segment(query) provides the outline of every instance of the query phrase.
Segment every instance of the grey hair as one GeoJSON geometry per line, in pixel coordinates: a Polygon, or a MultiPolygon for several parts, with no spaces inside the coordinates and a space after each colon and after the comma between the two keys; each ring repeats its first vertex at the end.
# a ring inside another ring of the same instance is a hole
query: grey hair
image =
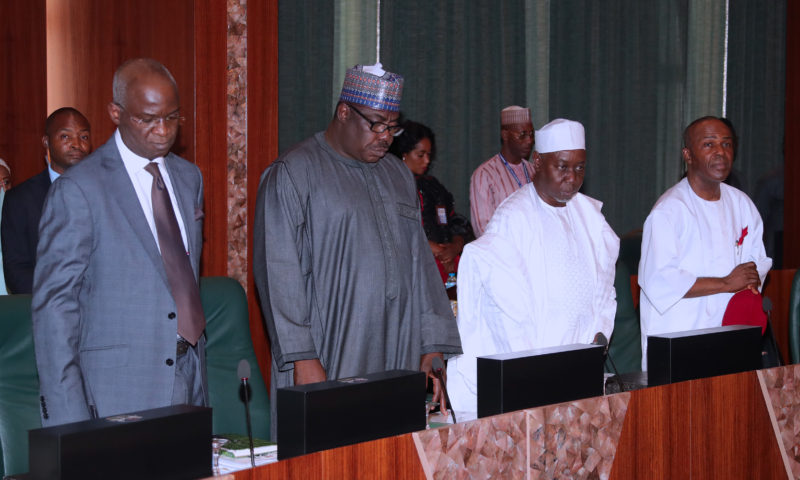
{"type": "Polygon", "coordinates": [[[146,58],[136,58],[124,62],[114,73],[112,85],[113,97],[113,102],[124,107],[124,99],[126,98],[128,85],[137,77],[137,74],[143,71],[162,75],[169,80],[177,94],[178,91],[177,84],[171,72],[162,64],[154,59],[146,58]]]}

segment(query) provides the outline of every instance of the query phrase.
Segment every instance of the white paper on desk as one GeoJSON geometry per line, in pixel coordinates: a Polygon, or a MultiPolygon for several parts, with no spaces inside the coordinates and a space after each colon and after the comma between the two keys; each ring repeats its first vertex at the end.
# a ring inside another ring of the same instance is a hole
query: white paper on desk
{"type": "MultiPolygon", "coordinates": [[[[219,456],[219,466],[221,474],[231,473],[237,471],[251,468],[251,464],[250,457],[242,457],[236,459],[222,455],[219,456]]],[[[275,462],[277,461],[277,454],[270,454],[268,455],[255,455],[255,465],[259,466],[275,462]]]]}

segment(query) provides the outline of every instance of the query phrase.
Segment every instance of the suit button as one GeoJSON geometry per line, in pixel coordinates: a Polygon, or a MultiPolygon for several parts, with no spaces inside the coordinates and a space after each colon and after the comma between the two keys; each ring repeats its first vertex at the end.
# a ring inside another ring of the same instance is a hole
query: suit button
{"type": "Polygon", "coordinates": [[[172,312],[168,314],[168,318],[170,319],[174,319],[176,317],[176,313],[172,312]]]}
{"type": "Polygon", "coordinates": [[[165,361],[166,365],[171,366],[174,364],[174,360],[170,358],[165,361]]]}

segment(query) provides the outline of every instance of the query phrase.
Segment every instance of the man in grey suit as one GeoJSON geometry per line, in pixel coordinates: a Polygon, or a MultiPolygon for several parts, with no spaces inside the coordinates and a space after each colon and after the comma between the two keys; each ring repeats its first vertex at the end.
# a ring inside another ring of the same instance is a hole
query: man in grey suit
{"type": "Polygon", "coordinates": [[[123,64],[114,75],[113,98],[107,109],[118,129],[104,145],[59,178],[50,188],[42,215],[33,290],[33,330],[41,394],[41,414],[45,426],[176,404],[208,405],[203,330],[205,323],[199,301],[197,278],[202,245],[203,189],[201,173],[196,166],[170,152],[181,122],[177,85],[167,69],[153,59],[134,59],[123,64]]]}

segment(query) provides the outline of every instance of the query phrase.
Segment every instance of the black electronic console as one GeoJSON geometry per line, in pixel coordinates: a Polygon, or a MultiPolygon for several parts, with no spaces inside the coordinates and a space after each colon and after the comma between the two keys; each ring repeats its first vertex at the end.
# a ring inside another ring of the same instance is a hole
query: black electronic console
{"type": "Polygon", "coordinates": [[[648,336],[648,385],[653,386],[752,370],[761,368],[762,337],[760,327],[736,325],[654,335],[648,336]]]}
{"type": "Polygon", "coordinates": [[[573,344],[564,346],[536,349],[520,352],[493,355],[477,358],[478,409],[478,418],[528,408],[603,395],[604,377],[603,368],[605,347],[601,345],[573,344]]]}
{"type": "Polygon", "coordinates": [[[29,430],[29,457],[30,473],[25,478],[38,480],[137,479],[194,479],[212,476],[212,412],[211,408],[179,405],[37,429],[29,430]]]}
{"type": "Polygon", "coordinates": [[[282,459],[337,447],[425,429],[426,422],[425,413],[426,380],[424,372],[407,370],[394,370],[355,377],[277,389],[278,439],[278,458],[282,459]]]}

